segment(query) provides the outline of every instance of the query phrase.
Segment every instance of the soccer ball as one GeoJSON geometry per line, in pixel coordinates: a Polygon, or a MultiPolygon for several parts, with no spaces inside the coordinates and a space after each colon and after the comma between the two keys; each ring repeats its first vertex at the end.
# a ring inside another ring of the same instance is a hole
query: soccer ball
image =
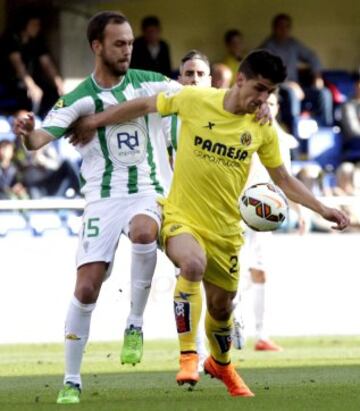
{"type": "Polygon", "coordinates": [[[285,221],[288,211],[288,204],[286,196],[280,188],[273,184],[269,183],[258,183],[247,188],[241,197],[239,203],[241,216],[245,223],[252,229],[256,231],[272,231],[277,229],[285,221]]]}

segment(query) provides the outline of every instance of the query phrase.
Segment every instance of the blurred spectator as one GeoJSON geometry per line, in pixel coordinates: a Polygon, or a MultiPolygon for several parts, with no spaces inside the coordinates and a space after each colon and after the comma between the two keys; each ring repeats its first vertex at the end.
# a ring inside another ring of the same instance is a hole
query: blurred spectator
{"type": "MultiPolygon", "coordinates": [[[[355,173],[358,171],[353,163],[347,162],[343,162],[336,170],[336,185],[333,189],[333,196],[359,196],[359,191],[355,184],[355,173]]],[[[351,204],[343,205],[342,204],[341,209],[346,212],[350,219],[350,225],[349,229],[354,231],[360,229],[360,209],[357,203],[351,204]]]]}
{"type": "MultiPolygon", "coordinates": [[[[40,198],[44,196],[60,196],[73,197],[80,194],[79,182],[76,168],[70,161],[61,159],[56,150],[55,145],[50,144],[37,151],[26,151],[21,140],[15,139],[15,146],[14,161],[17,166],[21,176],[23,184],[26,188],[31,198],[40,198]]],[[[23,109],[14,115],[13,126],[14,135],[17,134],[17,128],[19,125],[19,119],[27,114],[23,109]]]]}
{"type": "Polygon", "coordinates": [[[19,199],[28,198],[28,196],[25,187],[21,183],[19,178],[19,174],[17,169],[13,162],[14,152],[14,144],[9,140],[5,139],[0,141],[0,199],[19,199]]]}
{"type": "Polygon", "coordinates": [[[352,99],[347,102],[343,104],[342,108],[341,123],[343,134],[346,139],[360,138],[360,74],[358,74],[355,80],[354,95],[352,99]]]}
{"type": "MultiPolygon", "coordinates": [[[[314,195],[319,197],[324,196],[322,181],[322,170],[320,166],[316,164],[312,163],[306,165],[300,169],[296,176],[314,195]]],[[[331,228],[332,224],[323,219],[316,213],[307,208],[303,208],[302,211],[304,220],[306,221],[305,225],[310,228],[311,231],[320,232],[324,232],[328,233],[333,232],[331,228]]]]}
{"type": "Polygon", "coordinates": [[[272,21],[272,34],[259,47],[267,49],[281,56],[287,67],[288,74],[287,81],[282,87],[282,94],[287,105],[282,105],[281,109],[283,120],[293,132],[295,129],[295,121],[301,112],[301,100],[303,100],[302,105],[307,111],[311,111],[315,118],[321,126],[331,126],[333,123],[333,111],[332,96],[329,90],[325,88],[321,73],[322,68],[318,57],[314,52],[298,40],[291,36],[292,24],[292,20],[290,16],[286,14],[277,14],[272,21]],[[299,85],[299,75],[298,73],[299,63],[305,63],[309,66],[311,73],[310,84],[303,88],[299,85]]]}
{"type": "Polygon", "coordinates": [[[219,89],[224,88],[228,88],[231,86],[232,82],[233,74],[230,68],[224,64],[220,63],[214,63],[211,68],[212,78],[212,86],[219,89]]]}
{"type": "Polygon", "coordinates": [[[165,41],[161,39],[161,25],[159,19],[155,16],[148,16],[143,19],[141,27],[142,31],[142,36],[135,39],[133,49],[131,64],[132,69],[133,68],[159,72],[170,77],[172,73],[169,46],[165,41]]]}
{"type": "Polygon", "coordinates": [[[23,109],[31,110],[41,116],[47,112],[63,92],[63,82],[50,56],[49,52],[41,35],[41,28],[42,24],[40,14],[35,10],[26,10],[18,12],[18,19],[16,23],[5,31],[0,40],[0,54],[2,59],[2,63],[0,67],[0,80],[4,89],[3,97],[15,100],[9,110],[23,109]]]}
{"type": "Polygon", "coordinates": [[[224,64],[229,67],[232,73],[232,79],[231,86],[235,82],[236,76],[238,71],[239,65],[244,55],[244,47],[243,34],[239,30],[235,29],[231,29],[226,32],[224,36],[224,43],[226,48],[227,54],[223,60],[224,64]]]}

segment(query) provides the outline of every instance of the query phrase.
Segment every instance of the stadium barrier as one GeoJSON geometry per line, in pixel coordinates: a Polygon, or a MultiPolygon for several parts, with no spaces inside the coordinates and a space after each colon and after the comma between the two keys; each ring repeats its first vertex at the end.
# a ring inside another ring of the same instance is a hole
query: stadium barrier
{"type": "MultiPolygon", "coordinates": [[[[360,323],[358,317],[360,302],[358,295],[360,284],[358,260],[358,245],[360,241],[360,233],[343,234],[309,234],[302,236],[295,234],[276,234],[266,250],[271,262],[268,284],[268,329],[271,335],[288,336],[360,334],[360,323]]],[[[55,230],[50,235],[22,237],[10,235],[0,238],[1,268],[3,285],[0,289],[0,307],[2,328],[0,343],[33,342],[61,342],[63,338],[63,325],[68,304],[73,291],[75,279],[75,258],[77,243],[77,236],[69,236],[55,230]]],[[[126,237],[121,237],[112,275],[104,285],[93,318],[90,340],[121,340],[129,305],[131,245],[126,237]]],[[[145,339],[166,338],[176,338],[173,317],[172,291],[175,283],[173,266],[163,253],[159,252],[159,257],[149,302],[145,315],[145,339]]],[[[80,210],[83,206],[82,200],[50,200],[0,202],[1,210],[27,209],[50,210],[57,209],[80,210]]],[[[243,293],[244,318],[250,336],[254,332],[250,288],[243,293]]],[[[242,287],[246,287],[246,275],[242,280],[242,287]]],[[[339,202],[341,198],[331,198],[331,202],[339,202]]]]}

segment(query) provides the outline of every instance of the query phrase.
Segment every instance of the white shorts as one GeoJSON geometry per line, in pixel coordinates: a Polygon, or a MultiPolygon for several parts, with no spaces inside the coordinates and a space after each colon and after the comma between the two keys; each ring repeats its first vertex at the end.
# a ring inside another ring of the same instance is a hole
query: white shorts
{"type": "Polygon", "coordinates": [[[110,264],[106,277],[110,277],[112,264],[121,234],[129,235],[129,224],[134,216],[141,214],[146,215],[155,220],[158,225],[159,231],[161,226],[161,208],[157,202],[158,195],[142,196],[135,195],[128,198],[111,198],[99,200],[86,205],[84,211],[82,229],[79,235],[79,241],[76,259],[77,268],[85,264],[93,262],[105,262],[110,264]]]}
{"type": "Polygon", "coordinates": [[[264,271],[267,271],[268,267],[268,261],[267,250],[272,239],[272,232],[259,232],[246,228],[244,233],[245,237],[245,242],[241,250],[241,264],[248,270],[251,268],[264,271]]]}

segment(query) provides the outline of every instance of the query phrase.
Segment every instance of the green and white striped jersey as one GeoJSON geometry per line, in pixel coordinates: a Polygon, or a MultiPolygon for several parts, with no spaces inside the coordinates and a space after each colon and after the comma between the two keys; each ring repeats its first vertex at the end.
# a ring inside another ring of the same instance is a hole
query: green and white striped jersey
{"type": "MultiPolygon", "coordinates": [[[[164,193],[164,178],[161,174],[161,164],[168,161],[166,145],[162,129],[161,117],[157,114],[151,114],[126,123],[98,128],[95,138],[87,145],[77,147],[83,159],[81,169],[82,192],[88,202],[111,197],[121,197],[138,193],[145,194],[164,193]]],[[[71,133],[71,124],[80,117],[103,111],[112,105],[139,97],[150,96],[162,91],[175,92],[182,88],[179,84],[158,73],[130,69],[119,84],[109,89],[101,88],[96,82],[93,76],[86,78],[75,90],[59,99],[42,124],[42,130],[48,132],[55,138],[59,138],[71,133]]]]}

